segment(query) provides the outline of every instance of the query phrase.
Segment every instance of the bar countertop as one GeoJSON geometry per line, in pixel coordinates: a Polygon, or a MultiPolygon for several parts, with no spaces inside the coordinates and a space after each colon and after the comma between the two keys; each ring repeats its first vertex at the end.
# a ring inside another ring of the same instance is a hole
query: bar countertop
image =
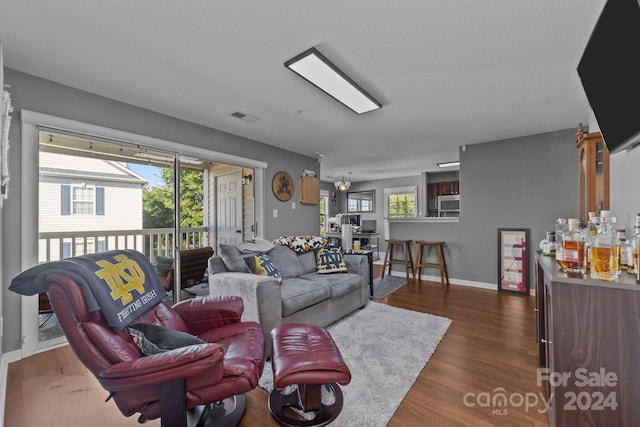
{"type": "Polygon", "coordinates": [[[538,265],[546,276],[556,281],[560,281],[566,283],[573,283],[588,286],[608,287],[622,289],[627,289],[640,291],[640,284],[636,284],[636,274],[630,274],[624,269],[616,281],[607,281],[592,279],[589,274],[571,273],[562,272],[554,257],[542,255],[541,251],[536,251],[535,257],[538,265]]]}

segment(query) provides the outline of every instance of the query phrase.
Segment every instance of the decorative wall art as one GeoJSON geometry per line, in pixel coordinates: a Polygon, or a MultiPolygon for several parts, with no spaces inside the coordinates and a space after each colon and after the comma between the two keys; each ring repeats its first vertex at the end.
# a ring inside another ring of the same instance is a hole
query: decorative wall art
{"type": "Polygon", "coordinates": [[[510,292],[525,295],[529,295],[530,288],[529,279],[529,229],[520,229],[498,228],[498,290],[504,292],[510,292]]]}
{"type": "Polygon", "coordinates": [[[292,177],[288,173],[283,171],[278,171],[274,176],[272,182],[272,190],[275,197],[279,200],[285,202],[291,199],[294,193],[294,183],[292,177]]]}

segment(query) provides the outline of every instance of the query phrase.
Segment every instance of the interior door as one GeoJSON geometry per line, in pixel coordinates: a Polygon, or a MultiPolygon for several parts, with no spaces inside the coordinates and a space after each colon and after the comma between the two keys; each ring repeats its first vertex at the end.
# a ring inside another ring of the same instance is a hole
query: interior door
{"type": "Polygon", "coordinates": [[[243,238],[242,205],[242,177],[240,171],[216,177],[217,222],[216,227],[217,244],[230,244],[242,242],[243,238]]]}

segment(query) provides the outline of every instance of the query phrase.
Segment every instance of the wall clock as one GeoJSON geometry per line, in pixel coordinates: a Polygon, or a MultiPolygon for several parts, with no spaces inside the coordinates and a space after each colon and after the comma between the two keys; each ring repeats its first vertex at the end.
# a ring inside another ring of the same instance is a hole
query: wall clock
{"type": "Polygon", "coordinates": [[[274,176],[272,182],[272,189],[273,193],[277,199],[284,202],[289,200],[292,198],[294,191],[294,185],[293,180],[289,174],[283,171],[278,171],[274,176]]]}

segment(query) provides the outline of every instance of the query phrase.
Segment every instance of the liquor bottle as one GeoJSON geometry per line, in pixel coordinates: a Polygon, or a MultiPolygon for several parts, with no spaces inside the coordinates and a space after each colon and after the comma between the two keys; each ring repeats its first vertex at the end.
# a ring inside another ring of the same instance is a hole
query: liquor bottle
{"type": "Polygon", "coordinates": [[[590,274],[591,278],[597,280],[614,281],[617,277],[617,269],[616,265],[617,261],[616,252],[616,239],[612,231],[612,225],[610,212],[606,211],[601,211],[600,222],[597,234],[592,237],[590,244],[592,257],[591,256],[590,274]]]}
{"type": "Polygon", "coordinates": [[[540,246],[543,255],[555,257],[556,253],[556,235],[555,231],[546,231],[546,238],[541,241],[540,246]]]}
{"type": "Polygon", "coordinates": [[[626,229],[616,229],[617,245],[616,253],[617,257],[617,265],[618,277],[627,267],[627,252],[626,247],[628,243],[626,239],[626,229]]]}
{"type": "Polygon", "coordinates": [[[586,228],[585,229],[586,240],[585,245],[585,251],[587,254],[587,269],[591,268],[590,267],[591,261],[591,255],[590,246],[591,238],[597,234],[597,227],[599,222],[599,218],[595,216],[595,212],[589,212],[588,215],[589,216],[586,228]]]}
{"type": "Polygon", "coordinates": [[[613,261],[612,268],[615,273],[616,279],[620,275],[621,271],[620,270],[620,245],[617,237],[616,230],[616,222],[617,220],[615,216],[609,216],[609,231],[613,238],[613,261]]]}
{"type": "Polygon", "coordinates": [[[581,225],[582,224],[578,219],[572,218],[568,220],[568,231],[565,232],[562,239],[562,260],[558,261],[564,272],[579,273],[583,274],[586,273],[586,263],[585,244],[586,238],[581,225]]]}
{"type": "Polygon", "coordinates": [[[563,258],[563,248],[562,244],[564,235],[568,230],[568,224],[566,218],[558,218],[555,223],[556,250],[556,255],[555,253],[556,260],[564,270],[562,266],[563,258]]]}
{"type": "Polygon", "coordinates": [[[636,274],[636,268],[635,263],[637,260],[637,237],[640,237],[640,213],[637,213],[635,219],[632,235],[628,240],[627,248],[627,272],[631,274],[636,274]]]}

